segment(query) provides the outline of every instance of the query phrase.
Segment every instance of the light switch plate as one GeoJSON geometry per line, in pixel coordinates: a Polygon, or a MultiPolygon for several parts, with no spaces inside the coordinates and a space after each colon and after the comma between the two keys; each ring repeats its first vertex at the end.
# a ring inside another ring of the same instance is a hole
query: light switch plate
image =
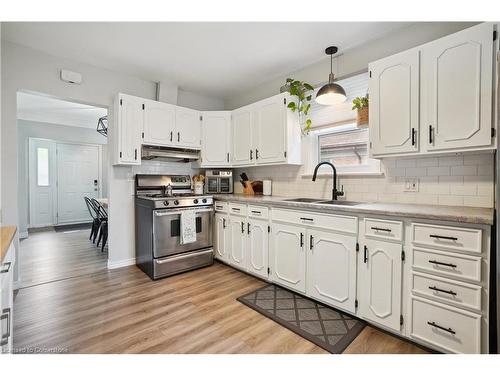
{"type": "Polygon", "coordinates": [[[417,178],[406,178],[405,181],[404,191],[407,192],[418,192],[419,190],[419,179],[417,178]]]}

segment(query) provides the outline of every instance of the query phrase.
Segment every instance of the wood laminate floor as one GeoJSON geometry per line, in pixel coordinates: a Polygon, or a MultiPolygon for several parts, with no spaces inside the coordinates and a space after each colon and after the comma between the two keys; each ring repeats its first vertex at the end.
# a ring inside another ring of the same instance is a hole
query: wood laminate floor
{"type": "MultiPolygon", "coordinates": [[[[153,282],[144,273],[134,266],[113,270],[99,270],[83,275],[58,280],[20,289],[15,300],[14,329],[14,349],[20,352],[38,351],[80,353],[327,353],[322,349],[237,301],[236,298],[264,285],[263,281],[216,262],[213,266],[201,269],[153,282]]],[[[422,349],[371,327],[366,327],[347,349],[345,353],[424,353],[422,349]]],[[[56,241],[45,236],[33,237],[32,245],[35,250],[37,237],[41,247],[56,241]]],[[[81,238],[82,244],[76,245],[76,236],[70,236],[72,245],[84,247],[86,238],[81,238]]]]}
{"type": "Polygon", "coordinates": [[[51,228],[38,231],[30,232],[29,237],[21,241],[19,253],[20,284],[21,288],[39,284],[93,273],[106,270],[107,266],[107,251],[102,252],[95,244],[88,240],[90,229],[76,230],[69,230],[65,232],[56,232],[51,228]]]}

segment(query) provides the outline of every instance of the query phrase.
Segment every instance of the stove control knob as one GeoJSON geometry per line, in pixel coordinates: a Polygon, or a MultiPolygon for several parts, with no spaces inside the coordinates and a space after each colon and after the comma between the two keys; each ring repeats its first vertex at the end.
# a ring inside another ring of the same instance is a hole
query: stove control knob
{"type": "Polygon", "coordinates": [[[163,204],[163,205],[168,206],[169,204],[169,202],[168,201],[164,201],[163,204]]]}
{"type": "Polygon", "coordinates": [[[198,202],[198,199],[194,199],[193,202],[194,204],[198,204],[199,200],[198,202]]]}
{"type": "Polygon", "coordinates": [[[207,199],[205,198],[203,198],[202,201],[203,203],[207,203],[207,199]]]}
{"type": "Polygon", "coordinates": [[[174,200],[174,205],[179,205],[179,201],[178,200],[174,200]]]}

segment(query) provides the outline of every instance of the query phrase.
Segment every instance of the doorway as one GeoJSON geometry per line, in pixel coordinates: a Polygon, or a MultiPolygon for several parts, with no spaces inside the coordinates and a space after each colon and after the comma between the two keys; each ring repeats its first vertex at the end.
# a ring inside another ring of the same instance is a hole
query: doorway
{"type": "Polygon", "coordinates": [[[30,192],[29,199],[30,221],[29,228],[35,228],[62,225],[90,223],[92,220],[83,197],[94,198],[100,198],[100,184],[102,171],[99,162],[102,158],[100,145],[88,144],[64,143],[45,139],[29,138],[29,176],[30,192]]]}
{"type": "MultiPolygon", "coordinates": [[[[27,288],[44,283],[107,271],[107,247],[102,245],[103,241],[97,246],[98,238],[91,238],[91,228],[94,218],[84,198],[106,201],[108,190],[107,186],[108,160],[107,133],[102,131],[103,120],[107,115],[107,109],[85,104],[63,100],[36,93],[18,92],[17,98],[19,215],[19,230],[21,239],[18,256],[19,274],[19,288],[27,288]]],[[[103,220],[99,224],[106,223],[106,228],[99,225],[99,229],[107,229],[107,220],[103,220]]]]}

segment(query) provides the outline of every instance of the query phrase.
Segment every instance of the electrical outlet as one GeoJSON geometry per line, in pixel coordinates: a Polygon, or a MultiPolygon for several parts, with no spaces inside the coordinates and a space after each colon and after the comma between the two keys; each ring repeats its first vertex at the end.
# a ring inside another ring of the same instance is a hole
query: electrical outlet
{"type": "Polygon", "coordinates": [[[419,179],[417,178],[406,178],[405,181],[404,191],[407,192],[418,192],[419,190],[419,179]]]}

